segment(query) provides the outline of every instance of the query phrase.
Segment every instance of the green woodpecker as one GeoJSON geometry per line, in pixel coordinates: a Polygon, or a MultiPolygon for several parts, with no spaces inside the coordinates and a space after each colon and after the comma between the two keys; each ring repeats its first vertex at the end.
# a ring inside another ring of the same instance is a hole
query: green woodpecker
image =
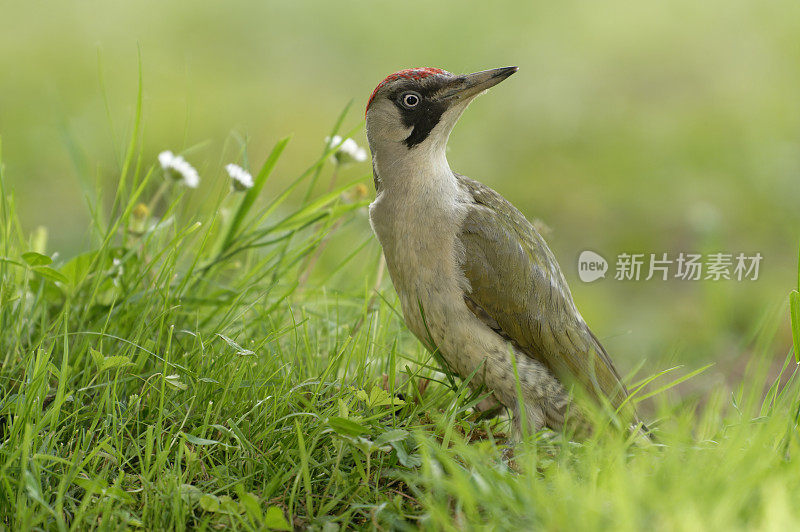
{"type": "MultiPolygon", "coordinates": [[[[399,296],[407,326],[428,349],[438,351],[450,370],[477,387],[484,386],[494,400],[511,410],[517,431],[522,430],[522,411],[530,429],[562,428],[570,402],[569,387],[577,383],[593,398],[619,409],[629,394],[608,355],[577,309],[556,259],[537,229],[509,202],[488,186],[452,171],[445,154],[450,132],[467,106],[477,96],[515,73],[518,67],[505,67],[460,76],[436,68],[415,68],[394,73],[381,82],[370,97],[365,117],[377,195],[370,207],[370,223],[382,247],[392,281],[399,296]]],[[[632,407],[625,405],[628,421],[636,421],[632,407]]]]}

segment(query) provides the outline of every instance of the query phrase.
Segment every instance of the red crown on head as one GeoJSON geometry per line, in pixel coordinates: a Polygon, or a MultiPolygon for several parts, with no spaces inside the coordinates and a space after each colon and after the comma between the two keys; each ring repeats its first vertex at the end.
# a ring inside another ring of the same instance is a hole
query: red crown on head
{"type": "Polygon", "coordinates": [[[384,80],[379,83],[369,98],[366,108],[365,115],[368,110],[377,92],[380,89],[388,83],[400,79],[407,79],[420,80],[433,75],[440,74],[447,74],[448,72],[438,68],[425,67],[423,68],[412,68],[399,71],[389,75],[384,80]]]}

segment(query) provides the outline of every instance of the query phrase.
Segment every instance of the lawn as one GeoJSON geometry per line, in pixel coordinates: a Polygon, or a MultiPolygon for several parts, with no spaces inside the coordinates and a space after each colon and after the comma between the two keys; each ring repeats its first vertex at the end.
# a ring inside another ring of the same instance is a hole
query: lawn
{"type": "Polygon", "coordinates": [[[280,140],[268,155],[248,154],[243,144],[239,161],[263,159],[253,187],[239,192],[221,172],[209,184],[219,191],[217,208],[197,212],[186,199],[193,191],[138,151],[139,128],[135,126],[115,191],[89,199],[92,248],[66,259],[47,253],[46,232],[25,233],[18,222],[14,197],[2,175],[0,291],[0,440],[0,525],[8,529],[318,529],[618,529],[786,529],[800,520],[796,498],[800,485],[797,378],[793,353],[778,353],[786,361],[778,377],[772,373],[774,323],[766,322],[742,385],[716,388],[701,404],[664,391],[695,373],[684,369],[629,376],[657,437],[649,444],[599,421],[592,437],[579,442],[546,430],[518,443],[507,440],[508,418],[482,419],[471,409],[481,397],[444,373],[404,328],[392,287],[380,277],[379,253],[365,242],[350,242],[351,252],[321,280],[306,274],[338,233],[364,221],[365,193],[360,183],[336,183],[341,164],[331,157],[338,146],[329,146],[279,194],[262,194],[289,140],[280,140]],[[331,290],[356,260],[366,273],[351,291],[331,290]],[[290,208],[284,200],[304,189],[308,200],[290,208]],[[319,179],[329,183],[326,194],[311,193],[319,179]]]}
{"type": "Polygon", "coordinates": [[[741,0],[642,2],[428,2],[264,2],[143,0],[139,2],[29,2],[3,6],[0,34],[0,530],[170,529],[597,530],[788,530],[800,523],[798,344],[800,340],[798,261],[800,133],[800,4],[786,0],[763,5],[741,0]],[[374,86],[392,71],[419,65],[467,72],[518,64],[520,72],[471,104],[451,136],[447,156],[454,170],[487,183],[537,221],[561,265],[579,308],[620,369],[655,439],[644,443],[599,415],[588,440],[545,431],[511,442],[508,416],[485,420],[472,408],[481,398],[443,370],[406,328],[366,213],[374,194],[370,161],[345,161],[326,137],[349,137],[365,148],[363,109],[374,86]],[[761,270],[756,280],[615,280],[615,258],[623,254],[762,254],[761,270]],[[198,188],[161,167],[158,155],[170,149],[198,170],[198,188]],[[577,259],[587,249],[610,261],[606,279],[582,282],[577,259]],[[234,188],[225,166],[234,163],[252,173],[254,186],[234,188]]]}

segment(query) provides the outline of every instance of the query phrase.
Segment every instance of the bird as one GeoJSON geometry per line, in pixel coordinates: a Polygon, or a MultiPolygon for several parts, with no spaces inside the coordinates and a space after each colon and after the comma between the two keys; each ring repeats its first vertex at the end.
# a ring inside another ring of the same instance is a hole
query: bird
{"type": "Polygon", "coordinates": [[[445,153],[451,131],[468,105],[478,96],[518,71],[514,66],[457,75],[439,68],[410,68],[390,74],[377,85],[366,104],[366,134],[371,154],[376,197],[369,207],[370,224],[382,248],[386,266],[399,299],[406,327],[455,375],[468,381],[470,388],[487,391],[483,405],[503,406],[511,414],[513,433],[519,437],[541,429],[563,430],[568,419],[576,419],[576,427],[585,427],[584,408],[572,408],[574,392],[580,389],[596,404],[614,408],[616,415],[626,414],[631,427],[638,422],[626,388],[609,355],[577,309],[559,264],[542,236],[518,209],[492,188],[452,170],[445,153]]]}

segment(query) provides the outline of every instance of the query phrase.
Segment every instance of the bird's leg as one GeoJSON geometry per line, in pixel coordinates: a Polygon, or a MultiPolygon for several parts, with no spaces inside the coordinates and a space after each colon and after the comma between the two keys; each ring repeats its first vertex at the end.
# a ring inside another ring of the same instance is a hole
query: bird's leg
{"type": "Polygon", "coordinates": [[[592,431],[591,425],[586,417],[580,410],[566,391],[559,395],[547,404],[545,409],[546,425],[554,430],[561,430],[565,429],[575,437],[581,439],[588,437],[592,431]]]}
{"type": "Polygon", "coordinates": [[[512,397],[506,397],[509,406],[513,405],[512,410],[515,436],[522,436],[524,432],[522,427],[523,411],[528,433],[536,432],[545,427],[558,432],[564,429],[566,424],[568,429],[580,438],[586,436],[591,432],[589,423],[572,400],[569,393],[547,368],[532,358],[515,353],[519,378],[519,387],[524,407],[519,409],[517,393],[512,397]]]}
{"type": "Polygon", "coordinates": [[[525,401],[524,407],[521,409],[517,401],[512,410],[512,439],[517,442],[521,442],[524,437],[540,430],[545,426],[546,420],[545,413],[540,405],[532,402],[525,401]],[[523,428],[523,418],[526,422],[523,428]],[[524,417],[522,411],[524,408],[524,417]]]}
{"type": "Polygon", "coordinates": [[[563,424],[563,416],[560,411],[560,404],[569,402],[569,397],[565,389],[546,367],[539,362],[510,346],[508,359],[514,367],[509,373],[518,375],[518,382],[514,383],[506,388],[506,404],[512,407],[515,429],[520,435],[524,434],[523,427],[523,418],[527,424],[526,430],[531,433],[541,430],[545,426],[558,430],[563,424]],[[524,402],[521,408],[519,404],[520,399],[524,402]]]}
{"type": "MultiPolygon", "coordinates": [[[[565,390],[564,393],[554,398],[545,400],[532,400],[528,398],[524,403],[524,410],[527,421],[527,434],[539,431],[546,427],[558,433],[566,428],[570,436],[579,440],[583,439],[591,435],[592,429],[587,419],[578,409],[565,390]]],[[[522,426],[522,417],[521,409],[516,406],[512,409],[513,417],[513,435],[515,440],[519,441],[525,433],[522,426]]]]}
{"type": "Polygon", "coordinates": [[[478,419],[491,419],[499,415],[504,410],[504,405],[497,400],[493,395],[489,395],[474,406],[474,410],[479,414],[478,419]]]}

